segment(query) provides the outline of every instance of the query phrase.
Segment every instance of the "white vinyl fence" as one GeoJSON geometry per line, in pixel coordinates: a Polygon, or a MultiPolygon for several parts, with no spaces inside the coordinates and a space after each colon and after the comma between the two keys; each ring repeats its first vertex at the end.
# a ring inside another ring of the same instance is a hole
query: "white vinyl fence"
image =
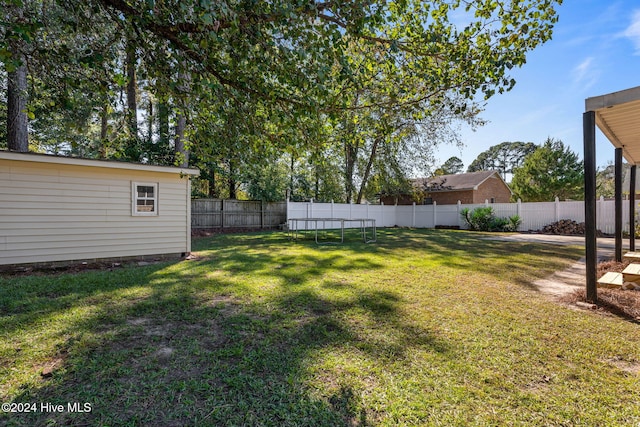
{"type": "MultiPolygon", "coordinates": [[[[455,205],[411,205],[407,206],[356,204],[345,204],[302,202],[287,202],[287,218],[316,218],[375,219],[377,227],[394,227],[434,228],[438,226],[455,226],[466,228],[460,214],[463,208],[474,209],[478,207],[491,206],[498,217],[509,217],[517,214],[523,220],[518,231],[539,230],[549,224],[564,219],[574,220],[579,223],[584,221],[584,201],[559,201],[554,202],[486,204],[463,205],[459,203],[455,205]]],[[[597,201],[596,215],[597,221],[597,229],[607,234],[615,234],[614,214],[615,201],[601,199],[597,201]]],[[[629,201],[625,200],[623,204],[623,230],[629,232],[629,201]]]]}

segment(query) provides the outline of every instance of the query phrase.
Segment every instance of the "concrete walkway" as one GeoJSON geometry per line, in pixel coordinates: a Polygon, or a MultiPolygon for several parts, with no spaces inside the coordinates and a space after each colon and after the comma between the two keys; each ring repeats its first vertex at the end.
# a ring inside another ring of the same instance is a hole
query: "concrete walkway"
{"type": "MultiPolygon", "coordinates": [[[[584,247],[585,240],[583,236],[550,235],[546,234],[510,234],[508,235],[503,235],[487,237],[490,240],[499,240],[521,242],[527,242],[547,244],[566,245],[580,246],[584,247]]],[[[597,239],[598,250],[600,255],[601,250],[610,250],[612,254],[615,249],[615,239],[607,237],[597,239]]],[[[628,241],[623,239],[623,250],[628,247],[628,241]]]]}
{"type": "MultiPolygon", "coordinates": [[[[533,284],[540,292],[554,296],[561,296],[586,287],[586,275],[585,258],[583,257],[564,270],[555,272],[550,276],[546,278],[537,280],[533,284]]],[[[584,247],[584,237],[580,236],[548,235],[542,234],[511,234],[513,235],[492,236],[486,238],[489,240],[494,240],[514,242],[525,242],[545,244],[576,246],[584,247]]],[[[598,252],[598,259],[604,260],[613,258],[615,249],[615,240],[612,238],[597,238],[598,252]]],[[[623,240],[623,252],[628,249],[628,241],[623,240]]]]}

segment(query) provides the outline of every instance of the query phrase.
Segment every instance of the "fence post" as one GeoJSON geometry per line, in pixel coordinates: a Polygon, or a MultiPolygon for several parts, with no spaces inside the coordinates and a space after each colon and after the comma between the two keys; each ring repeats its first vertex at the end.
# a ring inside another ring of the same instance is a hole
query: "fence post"
{"type": "Polygon", "coordinates": [[[312,218],[314,217],[313,210],[313,198],[311,198],[309,204],[309,214],[307,216],[308,218],[312,218]]]}
{"type": "Polygon", "coordinates": [[[601,195],[598,201],[596,208],[596,230],[600,230],[607,233],[610,231],[607,231],[603,230],[603,225],[602,221],[603,217],[602,212],[604,205],[605,199],[604,201],[604,196],[601,195]]]}
{"type": "Polygon", "coordinates": [[[335,201],[331,200],[331,215],[330,213],[331,218],[332,218],[336,217],[334,215],[334,202],[335,201]]]}
{"type": "Polygon", "coordinates": [[[220,214],[221,218],[221,229],[223,229],[225,225],[224,216],[224,199],[222,199],[221,202],[220,214]]]}
{"type": "Polygon", "coordinates": [[[434,199],[433,203],[432,208],[433,206],[433,226],[434,230],[436,228],[437,220],[437,203],[434,199]]]}
{"type": "Polygon", "coordinates": [[[260,227],[262,229],[264,228],[265,220],[265,205],[264,200],[261,200],[261,215],[260,222],[261,220],[260,227]]]}
{"type": "Polygon", "coordinates": [[[489,207],[489,200],[487,199],[485,199],[485,207],[489,207]]]}
{"type": "Polygon", "coordinates": [[[399,221],[398,220],[398,201],[396,198],[393,211],[393,220],[395,226],[399,221]]]}
{"type": "Polygon", "coordinates": [[[384,202],[381,202],[381,227],[384,226],[384,202]]]}
{"type": "Polygon", "coordinates": [[[417,203],[413,202],[412,206],[412,228],[415,228],[416,210],[416,204],[417,203]]]}
{"type": "Polygon", "coordinates": [[[559,199],[556,195],[555,199],[554,212],[555,222],[557,222],[560,220],[559,215],[559,210],[560,206],[559,202],[559,199]]]}
{"type": "Polygon", "coordinates": [[[458,224],[459,228],[462,228],[463,224],[463,222],[461,216],[461,210],[462,210],[461,206],[461,202],[459,199],[457,202],[457,216],[458,224]]]}
{"type": "MultiPolygon", "coordinates": [[[[518,228],[519,229],[522,227],[524,222],[522,216],[522,202],[520,198],[518,198],[517,203],[517,210],[516,214],[520,219],[520,224],[518,228]]],[[[519,231],[521,230],[516,230],[519,231]]]]}
{"type": "Polygon", "coordinates": [[[215,209],[214,210],[215,203],[213,199],[210,199],[210,205],[208,201],[206,205],[205,205],[207,208],[207,212],[211,213],[210,214],[210,220],[211,228],[217,228],[217,217],[215,209]]]}

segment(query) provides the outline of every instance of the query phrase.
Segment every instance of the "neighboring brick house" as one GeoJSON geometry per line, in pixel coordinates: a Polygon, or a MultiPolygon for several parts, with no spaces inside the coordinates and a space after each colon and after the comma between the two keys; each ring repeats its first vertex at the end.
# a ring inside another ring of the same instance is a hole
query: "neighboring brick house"
{"type": "Polygon", "coordinates": [[[451,175],[444,175],[431,178],[414,179],[413,183],[417,194],[422,195],[416,200],[407,195],[381,197],[381,201],[387,204],[410,204],[414,202],[428,204],[435,202],[440,205],[455,204],[459,201],[463,204],[478,204],[487,201],[491,203],[509,203],[512,195],[511,190],[497,171],[482,171],[451,175]]]}

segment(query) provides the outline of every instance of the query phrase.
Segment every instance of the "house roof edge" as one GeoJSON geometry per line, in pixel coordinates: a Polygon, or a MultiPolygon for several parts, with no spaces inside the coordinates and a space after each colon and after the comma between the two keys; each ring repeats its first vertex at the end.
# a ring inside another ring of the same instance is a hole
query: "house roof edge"
{"type": "Polygon", "coordinates": [[[194,168],[190,168],[167,166],[160,166],[109,160],[88,159],[37,153],[27,153],[4,150],[0,150],[0,160],[9,160],[31,162],[56,164],[77,166],[111,168],[110,169],[132,170],[179,174],[183,175],[196,176],[200,174],[199,170],[194,168]]]}

